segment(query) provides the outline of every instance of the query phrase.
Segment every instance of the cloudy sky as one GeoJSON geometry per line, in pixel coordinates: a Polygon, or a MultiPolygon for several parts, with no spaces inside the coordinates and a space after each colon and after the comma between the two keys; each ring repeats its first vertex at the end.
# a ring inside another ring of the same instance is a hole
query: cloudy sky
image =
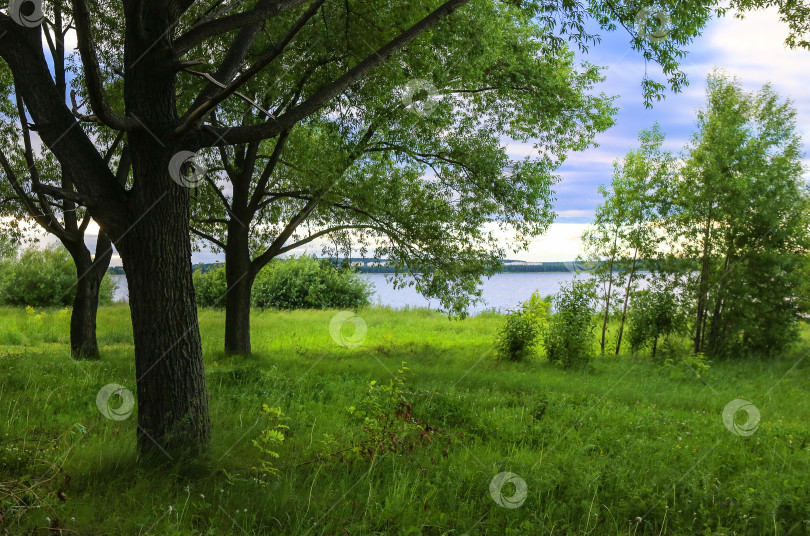
{"type": "MultiPolygon", "coordinates": [[[[810,84],[810,52],[787,50],[783,44],[787,31],[774,11],[761,11],[749,14],[743,21],[730,17],[712,21],[701,36],[689,47],[689,54],[682,64],[691,84],[679,94],[669,93],[664,101],[656,103],[653,109],[645,109],[640,84],[646,69],[652,75],[658,71],[655,65],[646,65],[640,54],[630,49],[629,36],[623,31],[602,34],[602,43],[588,51],[587,60],[595,64],[607,67],[606,78],[600,89],[610,95],[617,95],[619,111],[615,126],[596,138],[599,146],[570,156],[560,172],[564,180],[556,187],[557,200],[555,207],[558,217],[547,234],[535,238],[529,250],[509,257],[534,261],[573,260],[581,251],[580,237],[600,200],[597,187],[610,181],[613,161],[635,145],[638,132],[659,122],[667,135],[666,149],[678,152],[685,146],[693,129],[697,110],[703,105],[706,77],[714,68],[721,68],[739,78],[745,88],[754,91],[769,81],[781,96],[793,99],[799,111],[798,123],[804,136],[810,126],[810,92],[805,91],[810,84]]],[[[210,262],[222,259],[219,255],[203,252],[195,254],[193,262],[210,262]]],[[[507,148],[517,158],[525,156],[532,147],[515,145],[507,148]]],[[[310,253],[320,254],[321,245],[316,243],[309,247],[310,253]]],[[[121,265],[116,255],[112,265],[121,265]]],[[[88,242],[93,243],[95,237],[88,235],[88,242]]]]}
{"type": "MultiPolygon", "coordinates": [[[[572,259],[580,250],[580,236],[600,201],[597,186],[610,182],[613,161],[635,145],[638,132],[657,121],[667,135],[666,149],[678,152],[687,144],[695,124],[696,112],[704,104],[706,77],[715,67],[739,78],[744,88],[753,92],[769,81],[780,96],[792,98],[798,109],[798,122],[807,151],[810,125],[810,94],[807,90],[810,79],[810,52],[788,50],[783,45],[787,30],[774,11],[762,11],[749,14],[743,21],[729,17],[712,21],[701,36],[689,48],[689,54],[682,65],[691,85],[679,94],[669,94],[651,110],[645,109],[640,84],[647,67],[651,75],[657,71],[654,65],[646,66],[642,57],[630,49],[628,35],[618,32],[604,35],[601,45],[592,48],[587,59],[598,65],[607,66],[606,81],[602,87],[607,94],[618,95],[619,111],[614,128],[596,137],[600,147],[573,154],[562,168],[563,181],[558,186],[556,208],[558,217],[548,235],[537,238],[528,252],[514,256],[521,259],[546,261],[572,259]]],[[[516,155],[527,148],[515,147],[516,155]]]]}

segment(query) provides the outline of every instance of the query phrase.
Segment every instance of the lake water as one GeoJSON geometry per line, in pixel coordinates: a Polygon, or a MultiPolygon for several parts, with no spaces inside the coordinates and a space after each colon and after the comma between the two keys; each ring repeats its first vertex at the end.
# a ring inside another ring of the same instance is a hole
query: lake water
{"type": "MultiPolygon", "coordinates": [[[[505,310],[516,306],[530,296],[537,289],[542,296],[555,293],[563,283],[571,281],[575,275],[568,272],[562,273],[527,273],[499,274],[483,281],[483,302],[469,308],[472,314],[488,309],[505,310]]],[[[373,303],[398,308],[407,307],[426,307],[439,309],[439,300],[428,300],[423,297],[413,288],[395,289],[386,280],[384,274],[362,274],[360,275],[374,284],[375,292],[372,298],[373,303]]],[[[112,276],[119,284],[115,299],[119,301],[127,301],[128,295],[125,276],[112,276]]]]}

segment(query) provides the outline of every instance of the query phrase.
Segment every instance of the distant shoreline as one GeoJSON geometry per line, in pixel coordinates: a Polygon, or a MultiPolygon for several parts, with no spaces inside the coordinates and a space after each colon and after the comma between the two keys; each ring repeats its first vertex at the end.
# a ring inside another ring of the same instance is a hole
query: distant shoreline
{"type": "MultiPolygon", "coordinates": [[[[515,274],[524,273],[528,274],[547,273],[571,273],[575,271],[568,268],[577,264],[573,261],[559,261],[539,263],[505,260],[498,274],[515,274]]],[[[350,261],[360,274],[372,274],[397,275],[397,272],[391,272],[389,266],[378,265],[386,261],[365,258],[361,259],[352,258],[350,261]]],[[[201,271],[205,272],[223,266],[225,263],[201,263],[193,265],[194,271],[201,271]]],[[[108,268],[108,273],[115,275],[125,275],[123,267],[118,266],[108,268]]]]}

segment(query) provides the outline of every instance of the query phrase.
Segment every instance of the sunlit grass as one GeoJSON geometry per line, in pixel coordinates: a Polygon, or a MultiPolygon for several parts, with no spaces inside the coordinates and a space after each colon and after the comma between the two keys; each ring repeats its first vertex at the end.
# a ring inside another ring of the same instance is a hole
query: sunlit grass
{"type": "Polygon", "coordinates": [[[671,370],[638,356],[596,358],[587,370],[562,372],[540,359],[522,364],[496,361],[491,346],[502,317],[485,315],[458,321],[425,310],[399,311],[376,307],[359,312],[369,330],[361,346],[347,349],[333,342],[328,326],[336,311],[253,312],[253,357],[226,357],[221,351],[225,315],[219,311],[200,312],[214,435],[210,457],[191,464],[145,467],[135,459],[136,414],[120,422],[105,418],[95,405],[99,388],[114,382],[136,391],[128,307],[102,307],[98,321],[101,361],[71,361],[67,352],[69,318],[61,311],[0,310],[0,482],[34,481],[64,459],[63,470],[29,496],[26,508],[13,510],[9,499],[0,499],[11,534],[37,527],[59,527],[81,534],[595,534],[805,534],[810,518],[810,493],[805,482],[810,470],[810,384],[806,342],[778,361],[716,362],[702,379],[685,370],[671,370]],[[343,462],[323,443],[324,434],[339,435],[350,423],[347,407],[361,403],[371,381],[387,382],[404,360],[410,368],[406,380],[414,416],[439,431],[413,451],[343,462]],[[281,408],[289,419],[289,436],[278,450],[277,477],[262,477],[256,472],[258,450],[251,444],[267,421],[260,414],[262,403],[281,408]],[[722,408],[735,397],[752,401],[762,413],[759,429],[749,437],[733,435],[721,421],[722,408]],[[519,508],[500,507],[489,494],[491,479],[506,470],[526,480],[528,495],[519,508]]]}

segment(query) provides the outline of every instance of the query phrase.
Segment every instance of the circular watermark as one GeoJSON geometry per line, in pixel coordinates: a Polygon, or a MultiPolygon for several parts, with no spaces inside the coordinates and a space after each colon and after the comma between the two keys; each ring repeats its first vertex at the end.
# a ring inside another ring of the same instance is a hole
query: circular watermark
{"type": "Polygon", "coordinates": [[[489,488],[490,494],[493,500],[500,506],[511,509],[516,509],[523,505],[527,497],[528,489],[526,481],[516,474],[509,472],[502,472],[494,476],[490,483],[489,488]],[[508,483],[514,484],[515,489],[514,493],[510,496],[503,495],[503,487],[508,483]]]}
{"type": "Polygon", "coordinates": [[[757,407],[750,402],[743,399],[735,399],[728,403],[723,410],[722,417],[723,422],[727,429],[734,434],[740,436],[749,436],[755,433],[758,428],[760,421],[760,413],[757,407]],[[747,416],[745,422],[741,424],[738,421],[737,416],[741,411],[745,412],[747,416]]]}
{"type": "Polygon", "coordinates": [[[634,25],[639,36],[646,39],[651,42],[656,43],[666,40],[670,35],[672,28],[671,17],[667,12],[660,8],[648,7],[643,7],[636,15],[634,21],[634,25]]]}
{"type": "Polygon", "coordinates": [[[351,311],[343,311],[338,313],[330,320],[329,331],[332,338],[337,344],[346,348],[353,348],[358,347],[363,344],[367,333],[367,325],[363,318],[351,311]],[[350,326],[351,332],[346,329],[347,324],[350,326]]]}
{"type": "Polygon", "coordinates": [[[96,404],[100,412],[109,419],[120,421],[127,419],[132,413],[134,406],[134,397],[131,391],[119,384],[112,383],[106,385],[99,390],[96,399],[96,404]],[[114,408],[111,402],[111,397],[118,396],[121,400],[121,404],[114,408]]]}
{"type": "Polygon", "coordinates": [[[32,28],[39,26],[44,18],[41,0],[10,0],[8,7],[8,14],[14,22],[21,26],[32,28]]]}
{"type": "Polygon", "coordinates": [[[565,268],[570,272],[576,274],[583,272],[591,272],[600,266],[601,262],[600,260],[590,259],[583,259],[585,260],[568,261],[564,263],[565,268]]]}
{"type": "Polygon", "coordinates": [[[196,187],[203,178],[207,172],[207,168],[200,157],[196,153],[188,151],[180,151],[171,158],[169,165],[169,172],[173,180],[182,186],[190,188],[196,187]]]}
{"type": "Polygon", "coordinates": [[[402,97],[402,101],[405,106],[424,116],[430,115],[438,105],[439,91],[431,82],[423,79],[411,79],[406,83],[402,97]]]}

